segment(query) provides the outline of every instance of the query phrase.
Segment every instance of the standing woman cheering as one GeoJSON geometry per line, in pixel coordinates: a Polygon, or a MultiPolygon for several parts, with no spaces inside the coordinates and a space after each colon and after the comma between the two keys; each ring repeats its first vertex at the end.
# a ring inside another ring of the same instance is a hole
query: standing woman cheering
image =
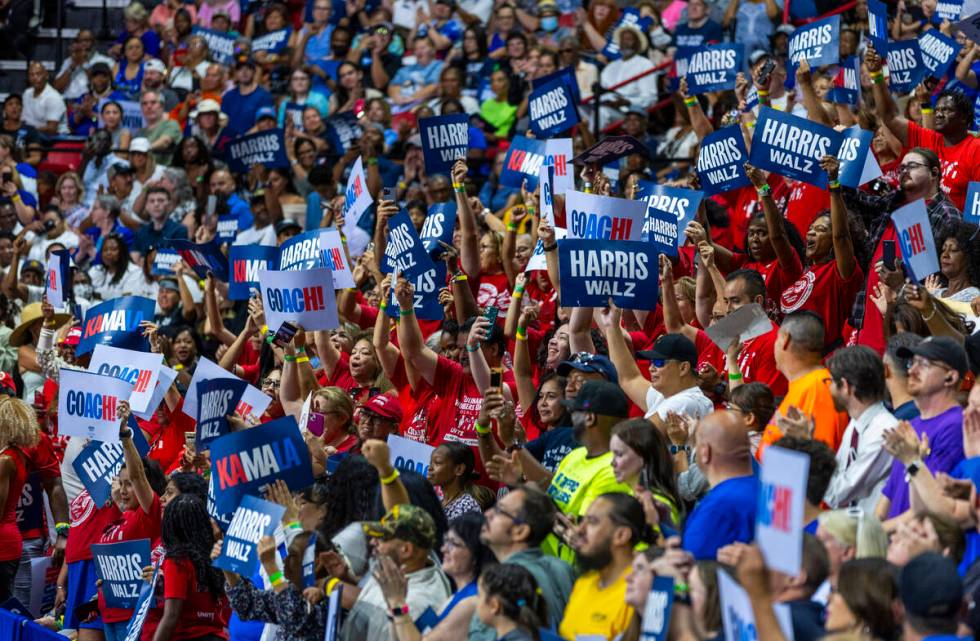
{"type": "Polygon", "coordinates": [[[12,597],[12,589],[22,553],[22,537],[17,524],[16,510],[27,476],[27,459],[22,449],[35,446],[38,439],[37,418],[32,408],[18,398],[7,398],[0,402],[0,505],[3,509],[0,513],[0,603],[12,597]]]}

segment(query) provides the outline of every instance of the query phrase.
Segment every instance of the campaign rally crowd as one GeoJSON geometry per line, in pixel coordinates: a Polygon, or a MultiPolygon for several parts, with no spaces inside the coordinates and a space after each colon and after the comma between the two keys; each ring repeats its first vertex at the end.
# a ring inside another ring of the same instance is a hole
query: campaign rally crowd
{"type": "MultiPolygon", "coordinates": [[[[661,0],[439,0],[165,0],[128,6],[114,42],[82,29],[53,70],[29,61],[25,92],[5,96],[0,135],[0,638],[94,641],[369,641],[384,640],[911,641],[980,638],[980,144],[975,108],[980,82],[980,4],[951,1],[661,0]],[[80,158],[68,162],[55,148],[84,139],[80,158]]],[[[32,3],[0,1],[0,18],[6,35],[32,3]]]]}

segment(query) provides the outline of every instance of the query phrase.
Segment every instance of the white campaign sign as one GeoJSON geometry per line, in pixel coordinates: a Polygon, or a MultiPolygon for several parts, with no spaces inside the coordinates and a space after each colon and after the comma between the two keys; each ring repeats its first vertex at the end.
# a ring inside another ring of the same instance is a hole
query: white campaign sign
{"type": "Polygon", "coordinates": [[[325,259],[325,266],[332,270],[333,283],[334,289],[346,289],[355,287],[351,269],[347,259],[347,255],[342,243],[340,231],[334,229],[326,229],[321,231],[319,239],[320,247],[325,259]]]}
{"type": "Polygon", "coordinates": [[[177,370],[161,365],[158,371],[158,379],[151,398],[147,405],[146,410],[141,412],[135,411],[133,413],[137,418],[148,421],[152,419],[154,414],[177,376],[177,370]]]}
{"type": "MultiPolygon", "coordinates": [[[[527,272],[535,270],[547,270],[546,256],[545,255],[543,241],[539,238],[536,242],[535,247],[525,270],[527,272]]],[[[566,238],[568,234],[567,229],[555,227],[555,237],[556,241],[566,238]]]]}
{"type": "Polygon", "coordinates": [[[939,270],[938,259],[932,229],[923,199],[919,199],[900,208],[892,213],[891,218],[895,226],[899,241],[903,263],[911,269],[915,281],[921,281],[939,270]]]}
{"type": "Polygon", "coordinates": [[[597,195],[572,190],[566,194],[566,222],[570,238],[641,241],[648,203],[644,200],[631,200],[597,195]]]}
{"type": "Polygon", "coordinates": [[[743,344],[748,341],[769,332],[774,326],[760,304],[754,303],[749,305],[744,305],[734,312],[713,323],[705,330],[708,336],[723,352],[727,352],[729,345],[738,336],[743,344]]]}
{"type": "Polygon", "coordinates": [[[63,280],[61,267],[63,254],[56,253],[52,253],[49,257],[47,262],[45,279],[47,300],[53,306],[56,311],[64,308],[66,300],[65,284],[63,280]]]}
{"type": "Polygon", "coordinates": [[[361,254],[370,240],[369,234],[358,226],[361,217],[374,202],[367,187],[366,176],[363,165],[363,159],[359,156],[349,175],[345,193],[346,194],[343,231],[348,240],[348,245],[354,257],[361,254]]]}
{"type": "MultiPolygon", "coordinates": [[[[238,379],[238,377],[207,358],[201,357],[199,359],[185,397],[182,412],[196,421],[198,400],[197,393],[197,384],[202,381],[212,379],[238,379]]],[[[257,419],[267,408],[273,400],[260,390],[249,384],[235,411],[245,418],[250,414],[257,419]]]]}
{"type": "Polygon", "coordinates": [[[109,376],[103,376],[80,370],[62,368],[59,373],[58,427],[60,435],[89,438],[105,442],[118,442],[120,421],[117,417],[117,409],[121,401],[128,400],[133,387],[131,383],[109,376]]]}
{"type": "Polygon", "coordinates": [[[555,169],[553,165],[543,165],[540,170],[539,178],[541,219],[546,221],[554,228],[556,224],[554,212],[554,177],[555,169]]]}
{"type": "Polygon", "coordinates": [[[332,272],[330,268],[320,268],[300,271],[277,271],[260,269],[258,273],[260,289],[267,322],[270,330],[276,331],[286,322],[291,322],[307,330],[329,330],[339,326],[339,321],[332,272]]]}
{"type": "Polygon", "coordinates": [[[550,164],[555,167],[554,184],[554,194],[565,194],[574,189],[574,167],[572,160],[574,155],[572,138],[559,138],[546,140],[544,164],[550,164]]]}
{"type": "MultiPolygon", "coordinates": [[[[725,571],[719,568],[717,571],[719,592],[725,641],[758,641],[759,637],[756,627],[750,598],[744,589],[725,571]]],[[[773,609],[780,627],[787,641],[794,641],[792,622],[788,604],[774,604],[773,609]]]]}
{"type": "Polygon", "coordinates": [[[760,480],[756,522],[756,541],[763,553],[769,567],[790,576],[799,575],[802,560],[804,525],[804,507],[810,460],[807,454],[773,446],[765,450],[760,480]]]}
{"type": "Polygon", "coordinates": [[[395,435],[389,435],[387,443],[389,447],[392,466],[399,470],[411,470],[425,476],[431,457],[432,452],[435,448],[429,445],[395,435]]]}
{"type": "Polygon", "coordinates": [[[134,413],[142,413],[147,411],[156,389],[160,369],[163,365],[160,354],[134,351],[101,344],[97,344],[94,349],[88,371],[98,374],[115,377],[133,383],[133,390],[128,400],[134,413]]]}

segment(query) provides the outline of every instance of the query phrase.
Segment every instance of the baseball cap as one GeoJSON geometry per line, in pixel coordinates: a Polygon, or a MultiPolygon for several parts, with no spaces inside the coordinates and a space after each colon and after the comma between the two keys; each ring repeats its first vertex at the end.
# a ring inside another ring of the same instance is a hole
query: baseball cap
{"type": "Polygon", "coordinates": [[[969,368],[968,358],[965,350],[961,344],[949,337],[940,336],[926,338],[916,346],[899,348],[896,353],[900,358],[909,359],[913,356],[920,356],[929,360],[942,362],[958,372],[962,379],[969,368]]]}
{"type": "Polygon", "coordinates": [[[77,346],[79,343],[82,335],[81,328],[77,326],[73,326],[68,331],[63,339],[62,344],[69,346],[77,346]]]}
{"type": "Polygon", "coordinates": [[[166,65],[160,60],[156,58],[152,58],[144,63],[144,71],[155,71],[161,73],[166,74],[167,70],[166,65]]]}
{"type": "Polygon", "coordinates": [[[914,558],[902,569],[900,577],[900,595],[906,612],[917,617],[932,619],[946,619],[955,618],[960,611],[963,599],[963,585],[953,561],[943,555],[933,552],[926,552],[914,558]]]}
{"type": "Polygon", "coordinates": [[[236,69],[245,66],[249,66],[255,69],[256,65],[255,61],[251,57],[247,55],[240,55],[236,60],[235,67],[236,69]]]}
{"type": "Polygon", "coordinates": [[[150,149],[150,141],[144,137],[139,137],[131,140],[129,148],[129,153],[149,153],[150,149]]]}
{"type": "Polygon", "coordinates": [[[120,161],[115,163],[108,169],[108,174],[110,178],[120,174],[130,174],[134,173],[132,166],[127,161],[120,161]]]}
{"type": "Polygon", "coordinates": [[[21,272],[28,271],[35,271],[43,275],[45,272],[45,266],[38,260],[33,259],[31,260],[27,260],[22,264],[21,268],[21,272]]]}
{"type": "Polygon", "coordinates": [[[275,230],[277,234],[281,233],[289,229],[297,229],[302,231],[302,226],[294,219],[289,218],[285,218],[276,224],[275,230]]]}
{"type": "Polygon", "coordinates": [[[112,75],[112,69],[107,63],[99,62],[92,65],[89,70],[92,75],[102,74],[110,76],[112,75]]]}
{"type": "Polygon", "coordinates": [[[255,124],[258,124],[262,119],[267,118],[276,119],[276,114],[274,108],[266,106],[258,109],[255,116],[255,124]]]}
{"type": "Polygon", "coordinates": [[[562,405],[571,411],[591,412],[599,415],[620,418],[627,418],[629,411],[629,403],[625,394],[618,384],[607,381],[591,380],[584,382],[574,399],[561,401],[562,405]]]}
{"type": "Polygon", "coordinates": [[[557,371],[560,376],[567,377],[572,369],[580,371],[584,373],[600,373],[605,379],[614,383],[618,383],[618,376],[615,367],[608,357],[587,352],[578,352],[572,356],[569,360],[563,361],[558,366],[557,371]]]}
{"type": "Polygon", "coordinates": [[[197,106],[197,108],[190,113],[191,118],[196,119],[200,114],[209,113],[221,113],[221,106],[216,100],[208,98],[200,101],[197,106]]]}
{"type": "Polygon", "coordinates": [[[159,281],[159,289],[168,289],[176,291],[179,291],[179,287],[177,281],[172,278],[164,278],[159,281]]]}
{"type": "Polygon", "coordinates": [[[652,349],[637,352],[637,357],[647,360],[661,359],[688,362],[693,369],[697,364],[698,356],[695,344],[682,334],[673,333],[664,335],[657,339],[652,349]]]}
{"type": "Polygon", "coordinates": [[[436,528],[432,516],[422,508],[409,504],[400,504],[395,506],[379,521],[362,522],[362,528],[365,534],[369,537],[387,540],[395,538],[407,541],[426,549],[432,549],[436,540],[436,528]]]}
{"type": "Polygon", "coordinates": [[[15,383],[11,375],[6,372],[0,371],[0,394],[5,394],[9,396],[17,396],[16,387],[15,383]]]}
{"type": "Polygon", "coordinates": [[[395,422],[401,422],[403,415],[403,410],[397,398],[387,394],[378,394],[368,399],[361,407],[361,410],[370,412],[383,418],[391,420],[395,422]]]}

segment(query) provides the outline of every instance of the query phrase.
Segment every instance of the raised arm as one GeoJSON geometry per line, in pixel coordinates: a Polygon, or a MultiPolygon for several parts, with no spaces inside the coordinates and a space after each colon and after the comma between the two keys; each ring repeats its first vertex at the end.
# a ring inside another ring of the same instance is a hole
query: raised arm
{"type": "Polygon", "coordinates": [[[791,270],[797,259],[795,252],[789,240],[785,230],[784,219],[777,207],[770,188],[762,171],[746,163],[745,169],[756,190],[763,207],[769,238],[781,268],[791,270]]]}
{"type": "Polygon", "coordinates": [[[406,279],[400,278],[395,286],[395,296],[400,308],[400,318],[397,330],[403,357],[407,364],[410,361],[424,379],[430,384],[434,383],[438,362],[438,355],[424,343],[419,325],[414,312],[414,288],[406,279]],[[401,310],[409,311],[404,314],[401,310]]]}
{"type": "Polygon", "coordinates": [[[232,332],[225,327],[217,301],[216,282],[212,274],[209,273],[206,278],[204,299],[205,307],[206,323],[210,329],[210,333],[224,345],[230,345],[235,341],[236,337],[232,332]]]}
{"type": "Polygon", "coordinates": [[[573,307],[571,311],[569,323],[569,342],[572,353],[584,352],[595,353],[596,349],[592,338],[591,331],[593,316],[593,312],[592,308],[573,307]]]}
{"type": "Polygon", "coordinates": [[[817,95],[812,83],[812,78],[809,64],[804,58],[800,62],[796,72],[796,81],[802,92],[804,105],[809,119],[825,126],[832,127],[834,125],[823,106],[820,99],[817,95]]]}
{"type": "Polygon", "coordinates": [[[885,82],[882,69],[883,65],[883,60],[875,50],[873,45],[869,43],[865,55],[865,64],[872,81],[873,92],[876,114],[887,129],[902,143],[903,147],[908,146],[908,128],[909,122],[900,112],[885,82]]]}
{"type": "Polygon", "coordinates": [[[452,181],[457,205],[458,219],[460,226],[460,258],[463,271],[469,276],[477,277],[480,273],[479,241],[475,217],[464,189],[460,187],[465,180],[468,170],[465,160],[460,159],[456,161],[452,169],[452,181]]]}
{"type": "Polygon", "coordinates": [[[846,280],[853,274],[856,264],[848,220],[847,210],[840,192],[840,185],[837,181],[839,168],[839,160],[835,157],[827,155],[822,158],[820,162],[822,168],[827,172],[831,187],[830,188],[831,219],[834,255],[839,275],[846,280]]]}
{"type": "Polygon", "coordinates": [[[546,221],[542,219],[539,224],[538,229],[538,234],[544,248],[548,276],[555,290],[560,292],[560,283],[557,242],[554,228],[546,221]]]}
{"type": "Polygon", "coordinates": [[[681,333],[694,343],[697,333],[697,328],[683,322],[674,292],[674,281],[672,273],[672,267],[669,257],[661,253],[659,257],[660,269],[660,282],[661,300],[663,308],[663,317],[667,333],[681,333]]]}
{"type": "Polygon", "coordinates": [[[619,384],[631,401],[646,413],[647,407],[647,393],[650,388],[650,383],[642,374],[628,346],[621,326],[622,312],[612,303],[609,308],[601,311],[597,316],[606,338],[610,358],[616,369],[619,380],[619,384]]]}
{"type": "Polygon", "coordinates": [[[703,141],[703,139],[714,131],[714,127],[705,114],[697,98],[687,95],[688,88],[686,77],[680,79],[678,92],[685,104],[690,121],[699,143],[703,141]]]}
{"type": "Polygon", "coordinates": [[[120,420],[120,439],[123,447],[125,466],[128,471],[134,493],[141,508],[148,515],[152,509],[155,494],[148,481],[142,461],[133,441],[133,431],[127,425],[130,414],[130,409],[128,401],[121,401],[117,409],[117,413],[120,420]]]}

